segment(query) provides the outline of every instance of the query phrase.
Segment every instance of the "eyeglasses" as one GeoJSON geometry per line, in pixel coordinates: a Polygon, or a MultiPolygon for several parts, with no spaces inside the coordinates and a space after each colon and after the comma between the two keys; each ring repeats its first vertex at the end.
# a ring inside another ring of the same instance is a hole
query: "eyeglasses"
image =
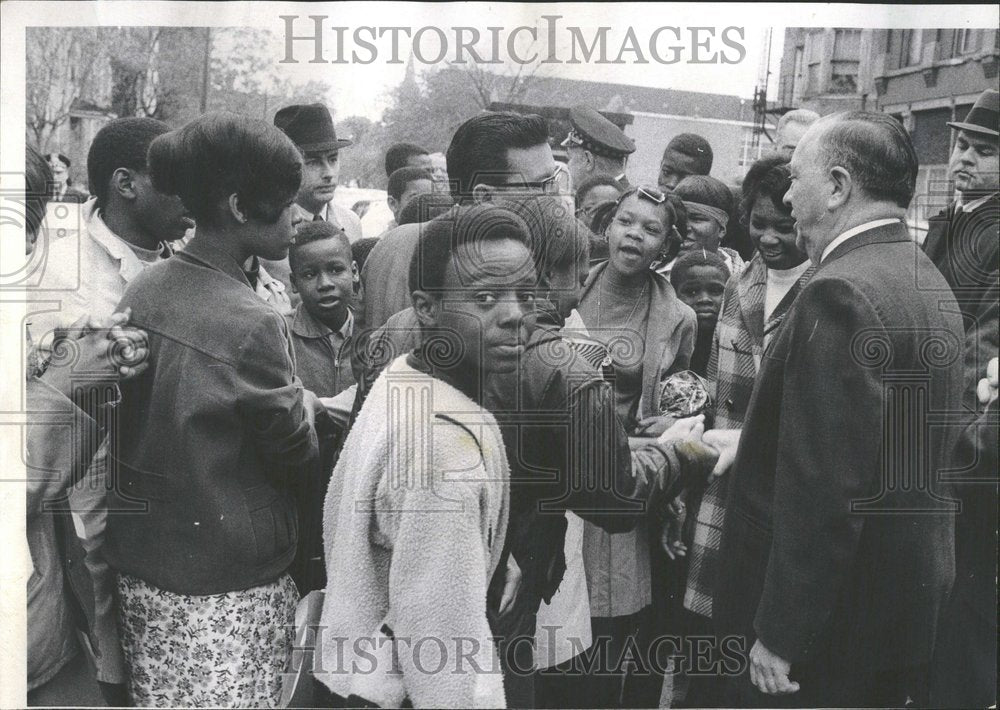
{"type": "Polygon", "coordinates": [[[507,183],[503,187],[515,188],[527,190],[538,190],[546,194],[568,194],[570,190],[570,176],[565,166],[558,162],[553,173],[549,176],[540,181],[536,181],[530,182],[526,181],[507,183]]]}

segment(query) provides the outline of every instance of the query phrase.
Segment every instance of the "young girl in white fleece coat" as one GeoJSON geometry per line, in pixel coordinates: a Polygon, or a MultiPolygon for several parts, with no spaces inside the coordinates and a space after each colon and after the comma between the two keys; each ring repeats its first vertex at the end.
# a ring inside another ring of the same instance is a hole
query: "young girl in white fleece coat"
{"type": "Polygon", "coordinates": [[[486,615],[487,588],[501,554],[508,522],[509,468],[497,421],[481,406],[484,375],[516,369],[527,336],[524,320],[532,308],[536,280],[525,223],[511,212],[490,206],[465,207],[425,226],[410,271],[410,286],[422,333],[420,349],[396,359],[376,380],[346,441],[331,480],[324,508],[324,543],[328,578],[318,644],[322,666],[313,675],[352,706],[365,702],[395,708],[408,701],[415,707],[505,707],[503,678],[486,615]]]}

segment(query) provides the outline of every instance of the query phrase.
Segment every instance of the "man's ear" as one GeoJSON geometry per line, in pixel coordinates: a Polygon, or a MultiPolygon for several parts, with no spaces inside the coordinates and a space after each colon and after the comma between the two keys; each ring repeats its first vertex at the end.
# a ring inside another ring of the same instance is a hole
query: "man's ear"
{"type": "Polygon", "coordinates": [[[850,198],[853,187],[853,182],[851,176],[847,170],[839,166],[833,166],[830,170],[830,177],[833,187],[832,193],[828,199],[828,209],[832,210],[843,206],[850,198]]]}
{"type": "Polygon", "coordinates": [[[360,270],[358,267],[356,260],[352,260],[351,264],[352,278],[353,283],[360,283],[360,270]]]}
{"type": "Polygon", "coordinates": [[[398,202],[395,197],[391,196],[387,196],[387,204],[391,212],[396,216],[398,207],[398,202]]]}
{"type": "Polygon", "coordinates": [[[496,189],[495,187],[482,183],[478,183],[473,187],[472,194],[473,198],[476,203],[485,203],[492,202],[496,189]]]}
{"type": "Polygon", "coordinates": [[[433,327],[437,326],[439,320],[441,308],[440,300],[426,291],[416,290],[411,293],[411,301],[418,320],[423,327],[433,327]]]}
{"type": "Polygon", "coordinates": [[[240,204],[239,197],[236,193],[229,195],[227,202],[230,213],[234,220],[242,224],[247,222],[248,218],[240,204]]]}
{"type": "Polygon", "coordinates": [[[719,234],[720,244],[725,238],[727,231],[727,227],[724,225],[720,225],[720,229],[719,234]]]}
{"type": "Polygon", "coordinates": [[[289,274],[289,280],[292,292],[297,294],[299,293],[297,285],[297,279],[295,273],[290,271],[289,274]]]}
{"type": "Polygon", "coordinates": [[[133,201],[138,198],[135,183],[135,176],[132,171],[127,168],[117,168],[113,173],[110,182],[112,190],[126,200],[133,201]]]}
{"type": "Polygon", "coordinates": [[[592,152],[588,150],[585,150],[584,153],[586,164],[589,172],[596,169],[596,159],[592,152]]]}

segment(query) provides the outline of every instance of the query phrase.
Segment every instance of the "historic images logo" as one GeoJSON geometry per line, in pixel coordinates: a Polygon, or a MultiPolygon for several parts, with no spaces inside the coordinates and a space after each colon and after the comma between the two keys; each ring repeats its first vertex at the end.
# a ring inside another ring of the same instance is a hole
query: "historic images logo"
{"type": "Polygon", "coordinates": [[[724,28],[661,26],[657,28],[560,26],[561,15],[542,15],[542,28],[526,25],[510,28],[493,26],[482,29],[469,26],[438,27],[368,26],[351,27],[327,25],[327,15],[309,15],[307,20],[297,15],[282,15],[285,51],[280,63],[300,63],[359,64],[374,64],[388,50],[387,64],[402,64],[407,53],[400,50],[401,37],[409,41],[409,51],[417,62],[424,64],[495,64],[584,64],[739,64],[746,56],[744,27],[729,26],[724,28]]]}

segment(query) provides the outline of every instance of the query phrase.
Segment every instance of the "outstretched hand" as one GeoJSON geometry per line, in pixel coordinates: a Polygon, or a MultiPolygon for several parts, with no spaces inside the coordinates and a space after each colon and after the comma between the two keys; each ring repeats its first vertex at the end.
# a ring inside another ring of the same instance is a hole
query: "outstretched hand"
{"type": "Polygon", "coordinates": [[[713,429],[704,433],[703,441],[719,452],[719,458],[712,473],[716,476],[720,476],[726,473],[734,462],[739,446],[741,431],[737,429],[731,430],[713,429]]]}
{"type": "Polygon", "coordinates": [[[714,468],[719,457],[719,452],[702,440],[704,433],[704,415],[678,420],[658,438],[660,444],[671,444],[680,462],[680,475],[683,488],[694,487],[704,485],[714,468]]]}
{"type": "Polygon", "coordinates": [[[994,357],[989,361],[986,372],[986,377],[982,378],[978,383],[977,390],[977,394],[980,404],[984,405],[988,405],[998,398],[998,370],[998,358],[994,357]]]}
{"type": "Polygon", "coordinates": [[[667,443],[671,441],[682,441],[692,439],[701,440],[704,430],[704,415],[699,415],[695,416],[676,420],[658,436],[658,443],[667,443]]]}

